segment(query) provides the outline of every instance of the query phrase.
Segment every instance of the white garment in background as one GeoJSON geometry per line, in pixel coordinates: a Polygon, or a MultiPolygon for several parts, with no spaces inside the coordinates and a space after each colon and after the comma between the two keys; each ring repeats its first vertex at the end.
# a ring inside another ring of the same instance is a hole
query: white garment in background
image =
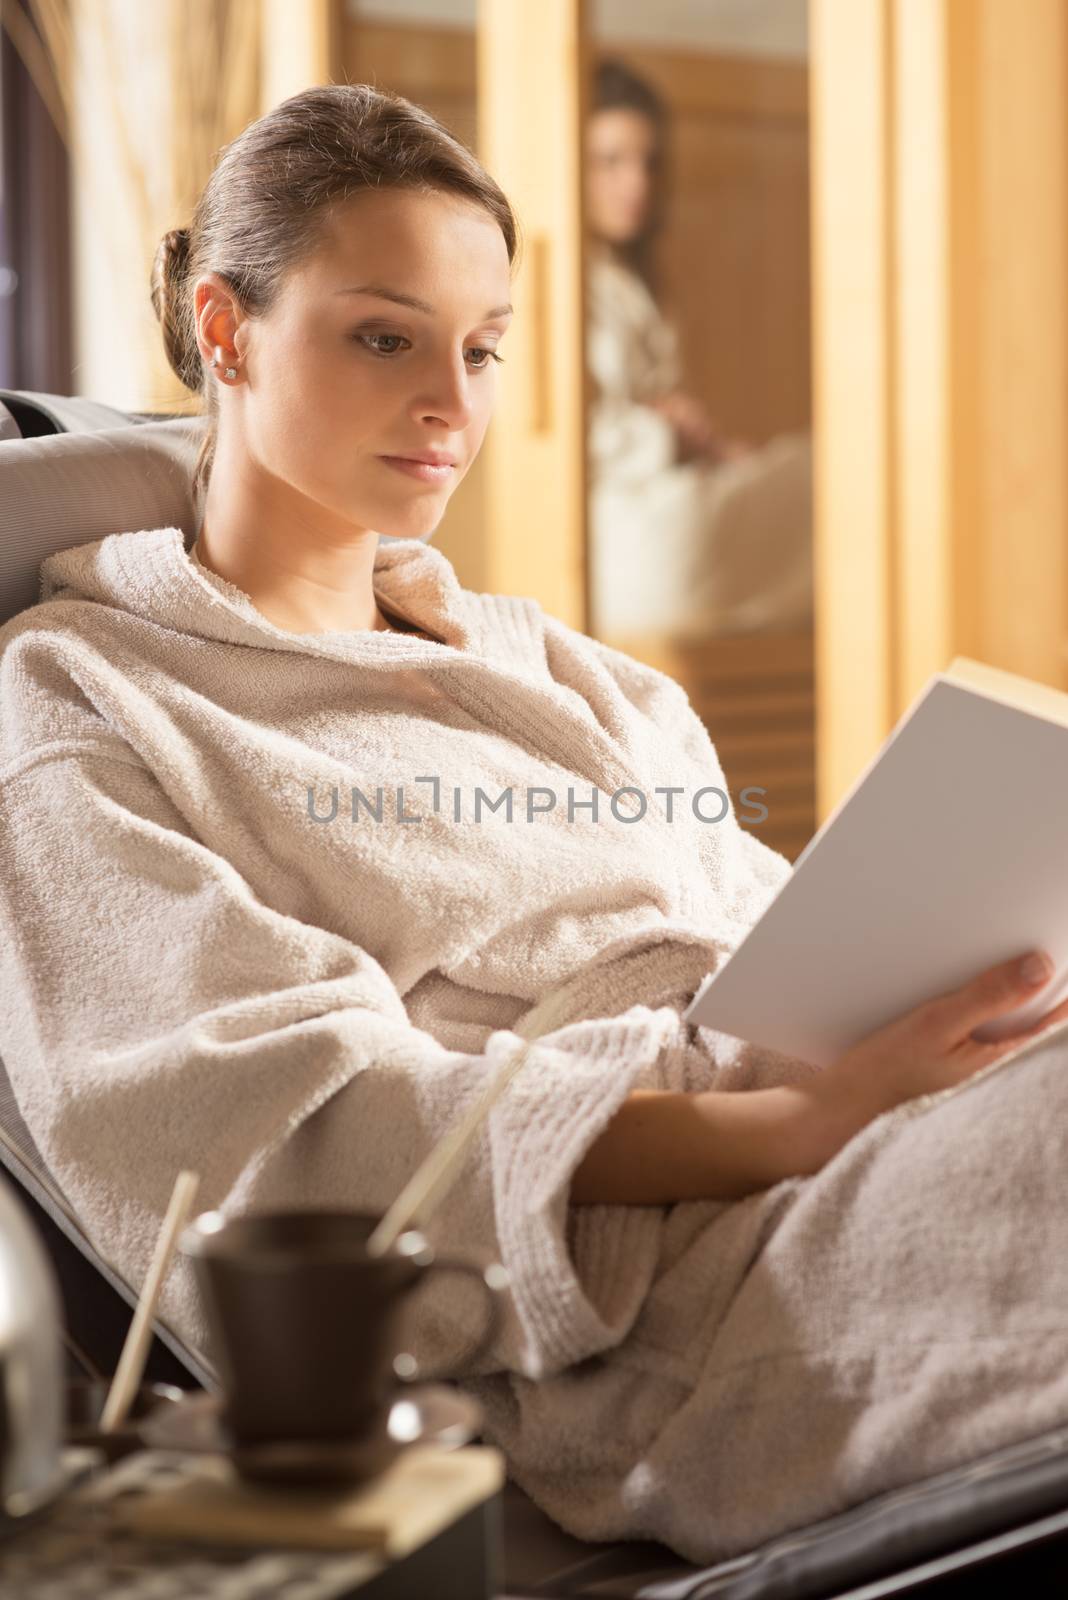
{"type": "Polygon", "coordinates": [[[675,428],[650,402],[682,384],[677,334],[637,274],[598,251],[589,264],[587,359],[594,385],[589,430],[592,617],[595,630],[606,635],[657,632],[686,637],[805,626],[812,618],[812,469],[810,440],[806,434],[784,434],[746,456],[716,464],[705,461],[676,462],[675,428]]]}

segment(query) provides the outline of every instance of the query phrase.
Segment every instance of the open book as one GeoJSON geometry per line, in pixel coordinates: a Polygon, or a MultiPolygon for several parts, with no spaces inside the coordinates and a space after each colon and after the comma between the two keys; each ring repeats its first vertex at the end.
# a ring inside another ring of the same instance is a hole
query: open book
{"type": "Polygon", "coordinates": [[[1033,1000],[974,1031],[978,1039],[998,1039],[1037,1022],[1068,994],[1068,694],[958,655],[945,672],[933,676],[864,771],[805,847],[779,893],[728,960],[704,981],[685,1013],[686,1019],[824,1066],[859,1040],[929,999],[961,986],[990,966],[1037,947],[1054,960],[1054,975],[1033,1000]]]}

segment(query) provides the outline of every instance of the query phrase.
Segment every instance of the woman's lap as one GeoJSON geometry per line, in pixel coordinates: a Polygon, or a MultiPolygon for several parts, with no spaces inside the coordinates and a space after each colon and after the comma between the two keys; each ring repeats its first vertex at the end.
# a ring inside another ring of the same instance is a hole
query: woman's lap
{"type": "Polygon", "coordinates": [[[675,1206],[666,1224],[660,1268],[629,1337],[601,1360],[535,1386],[515,1379],[517,1478],[544,1509],[581,1538],[654,1537],[695,1561],[713,1561],[879,1493],[1068,1421],[1068,1227],[1064,1191],[1068,1156],[1068,1034],[947,1093],[898,1108],[869,1125],[820,1173],[735,1202],[675,1206]]]}

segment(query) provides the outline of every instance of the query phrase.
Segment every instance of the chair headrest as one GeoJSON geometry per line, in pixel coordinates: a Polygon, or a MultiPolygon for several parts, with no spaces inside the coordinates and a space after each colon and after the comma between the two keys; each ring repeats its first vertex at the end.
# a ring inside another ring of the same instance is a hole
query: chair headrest
{"type": "Polygon", "coordinates": [[[68,396],[32,391],[0,389],[0,407],[15,423],[14,434],[3,433],[0,437],[28,437],[58,433],[91,431],[119,427],[138,419],[119,409],[81,396],[68,396]]]}
{"type": "Polygon", "coordinates": [[[174,525],[193,535],[198,527],[190,484],[205,425],[204,418],[193,417],[136,423],[128,421],[125,426],[0,441],[0,625],[39,599],[39,566],[52,553],[116,533],[174,525]]]}

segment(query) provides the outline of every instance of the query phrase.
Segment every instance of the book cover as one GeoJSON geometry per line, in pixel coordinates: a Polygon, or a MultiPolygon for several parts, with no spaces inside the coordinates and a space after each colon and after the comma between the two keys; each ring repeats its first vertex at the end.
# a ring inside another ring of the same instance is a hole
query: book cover
{"type": "Polygon", "coordinates": [[[928,999],[960,987],[989,967],[1035,948],[1047,950],[1055,973],[1036,999],[975,1031],[979,1038],[1001,1038],[1036,1022],[1068,994],[1068,693],[963,657],[956,657],[947,670],[932,677],[853,785],[806,845],[780,892],[729,959],[701,985],[685,1014],[686,1019],[824,1066],[860,1040],[928,999]]]}

